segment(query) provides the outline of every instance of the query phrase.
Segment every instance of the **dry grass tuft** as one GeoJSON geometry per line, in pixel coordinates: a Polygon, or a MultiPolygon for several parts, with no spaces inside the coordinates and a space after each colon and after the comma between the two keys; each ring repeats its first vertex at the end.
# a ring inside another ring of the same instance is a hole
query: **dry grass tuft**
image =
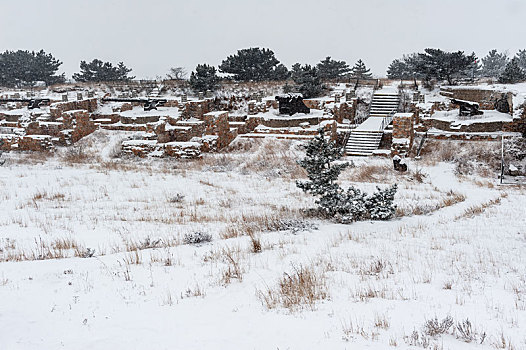
{"type": "Polygon", "coordinates": [[[314,310],[316,301],[328,298],[328,289],[325,277],[322,273],[317,271],[313,266],[308,267],[300,266],[294,267],[292,273],[285,273],[283,277],[279,280],[278,285],[274,288],[268,288],[264,291],[257,290],[257,293],[264,306],[270,309],[280,306],[288,309],[292,311],[300,309],[306,306],[314,310]]]}
{"type": "Polygon", "coordinates": [[[230,248],[223,248],[222,253],[223,257],[226,262],[227,266],[226,268],[222,270],[221,277],[221,281],[223,285],[227,285],[231,283],[234,278],[241,282],[243,279],[244,270],[240,264],[240,252],[238,249],[230,248]]]}
{"type": "Polygon", "coordinates": [[[476,216],[481,215],[485,210],[489,208],[500,204],[501,203],[501,199],[507,197],[507,193],[500,196],[502,197],[498,197],[487,202],[467,208],[464,212],[464,213],[456,217],[455,220],[457,220],[465,218],[472,218],[476,216]]]}
{"type": "Polygon", "coordinates": [[[451,191],[446,192],[444,197],[436,204],[426,204],[418,203],[407,206],[398,206],[396,210],[396,216],[398,217],[418,215],[427,215],[439,210],[453,205],[462,202],[466,200],[465,195],[449,190],[451,191]]]}

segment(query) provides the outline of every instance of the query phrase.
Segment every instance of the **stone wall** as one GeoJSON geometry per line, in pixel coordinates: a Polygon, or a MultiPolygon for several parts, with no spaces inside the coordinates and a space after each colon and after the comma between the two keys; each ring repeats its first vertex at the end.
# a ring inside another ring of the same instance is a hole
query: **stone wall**
{"type": "Polygon", "coordinates": [[[503,97],[506,97],[511,111],[513,111],[512,93],[489,89],[463,88],[449,87],[441,88],[441,94],[449,98],[454,98],[456,99],[477,102],[482,110],[491,110],[495,109],[495,102],[503,97]]]}
{"type": "Polygon", "coordinates": [[[228,112],[224,111],[217,112],[211,112],[204,114],[202,119],[205,123],[205,128],[204,135],[218,135],[217,148],[220,149],[228,145],[232,141],[230,135],[230,127],[228,119],[228,112]]]}
{"type": "Polygon", "coordinates": [[[214,99],[203,99],[205,100],[187,101],[182,108],[181,116],[184,118],[196,118],[200,119],[207,113],[213,110],[214,103],[214,99]]]}
{"type": "Polygon", "coordinates": [[[96,98],[92,98],[94,99],[89,99],[81,100],[66,102],[53,103],[50,107],[50,112],[52,119],[56,119],[61,117],[63,112],[74,110],[85,110],[91,113],[97,109],[98,103],[96,98]]]}
{"type": "Polygon", "coordinates": [[[394,115],[393,124],[392,140],[391,153],[394,155],[406,155],[409,151],[411,149],[414,138],[414,113],[397,113],[394,115]]]}
{"type": "Polygon", "coordinates": [[[46,135],[28,135],[24,136],[12,135],[2,135],[2,139],[4,142],[3,146],[0,147],[0,150],[5,151],[17,150],[20,151],[50,151],[54,149],[54,145],[53,143],[52,136],[46,135]]]}
{"type": "Polygon", "coordinates": [[[468,124],[464,124],[452,121],[429,118],[421,118],[421,124],[417,127],[417,131],[426,131],[433,128],[449,132],[479,133],[484,132],[490,133],[491,132],[518,132],[523,133],[526,129],[526,116],[523,115],[521,118],[515,118],[511,121],[476,122],[472,122],[468,124]]]}
{"type": "Polygon", "coordinates": [[[340,103],[335,105],[332,111],[333,114],[335,119],[338,123],[342,123],[344,119],[347,119],[352,122],[355,118],[357,106],[357,99],[353,99],[352,102],[346,102],[340,103]]]}
{"type": "Polygon", "coordinates": [[[261,124],[267,127],[274,128],[299,127],[304,123],[308,123],[310,125],[317,125],[323,120],[327,119],[331,119],[330,117],[326,118],[322,118],[321,116],[311,116],[305,115],[307,116],[299,118],[297,117],[287,117],[265,118],[261,118],[261,124]]]}

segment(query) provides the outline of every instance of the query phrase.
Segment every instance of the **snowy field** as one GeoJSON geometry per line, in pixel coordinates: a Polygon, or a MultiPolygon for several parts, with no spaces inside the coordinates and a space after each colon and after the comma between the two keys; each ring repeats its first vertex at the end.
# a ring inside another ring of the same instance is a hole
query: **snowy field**
{"type": "Polygon", "coordinates": [[[268,140],[238,142],[230,153],[205,155],[204,159],[191,161],[120,159],[110,158],[118,139],[98,131],[82,141],[78,149],[47,157],[35,154],[3,154],[7,164],[0,168],[0,319],[1,349],[416,349],[526,349],[526,199],[524,187],[498,186],[493,172],[482,175],[458,175],[458,166],[424,157],[420,162],[409,162],[409,173],[402,175],[392,172],[389,159],[354,159],[355,166],[341,175],[343,185],[352,183],[368,192],[398,182],[398,217],[388,222],[365,222],[343,225],[308,217],[303,209],[313,207],[313,199],[296,188],[295,181],[306,176],[294,162],[301,153],[297,142],[268,140]],[[211,241],[192,245],[192,237],[211,237],[211,241]]]}

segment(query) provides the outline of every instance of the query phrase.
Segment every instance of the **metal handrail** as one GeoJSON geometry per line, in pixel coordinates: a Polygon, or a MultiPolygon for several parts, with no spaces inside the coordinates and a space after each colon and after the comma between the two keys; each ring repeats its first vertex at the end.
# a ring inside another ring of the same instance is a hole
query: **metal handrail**
{"type": "Polygon", "coordinates": [[[382,131],[389,125],[394,118],[394,114],[396,114],[396,110],[393,110],[388,116],[383,118],[381,124],[380,129],[378,130],[382,131]]]}

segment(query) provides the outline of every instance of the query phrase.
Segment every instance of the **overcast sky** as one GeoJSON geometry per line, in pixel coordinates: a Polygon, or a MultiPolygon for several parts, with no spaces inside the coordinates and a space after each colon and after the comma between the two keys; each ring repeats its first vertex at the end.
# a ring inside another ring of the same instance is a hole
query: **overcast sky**
{"type": "Polygon", "coordinates": [[[525,0],[242,0],[0,0],[0,50],[41,49],[51,53],[63,62],[61,69],[69,76],[79,70],[79,61],[96,58],[116,63],[122,60],[138,78],[154,78],[159,75],[165,75],[171,66],[182,66],[191,71],[199,62],[216,65],[238,49],[252,47],[266,47],[272,49],[279,60],[289,67],[296,62],[315,64],[326,55],[352,64],[359,58],[363,59],[375,75],[384,75],[389,62],[405,53],[420,51],[427,47],[436,47],[448,50],[475,51],[480,58],[491,49],[507,50],[513,55],[519,48],[526,48],[526,5],[525,0]]]}

